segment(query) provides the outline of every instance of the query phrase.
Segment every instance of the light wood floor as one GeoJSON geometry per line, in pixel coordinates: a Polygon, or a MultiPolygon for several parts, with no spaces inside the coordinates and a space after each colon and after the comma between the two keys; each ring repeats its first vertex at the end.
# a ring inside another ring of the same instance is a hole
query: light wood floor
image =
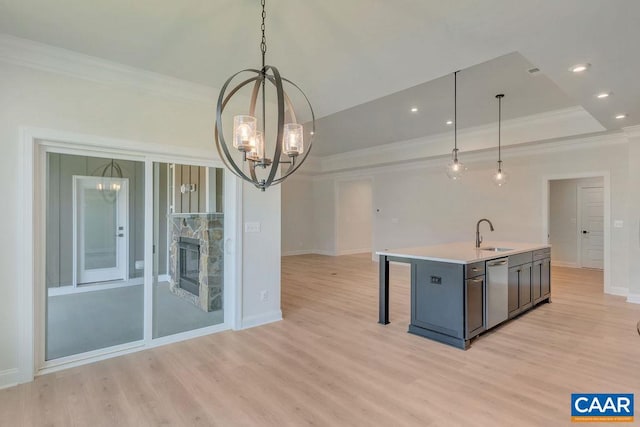
{"type": "Polygon", "coordinates": [[[596,271],[553,268],[552,304],[544,305],[478,338],[467,352],[406,333],[409,317],[409,269],[404,266],[391,266],[391,325],[377,325],[377,266],[368,255],[333,257],[309,256],[284,257],[282,301],[285,321],[243,331],[226,332],[133,354],[36,378],[35,382],[0,391],[0,426],[150,426],[161,425],[278,426],[323,425],[397,426],[402,425],[545,426],[570,425],[570,393],[575,392],[600,392],[635,393],[640,400],[640,337],[635,329],[640,316],[640,306],[626,303],[623,298],[602,294],[602,274],[596,271]]]}

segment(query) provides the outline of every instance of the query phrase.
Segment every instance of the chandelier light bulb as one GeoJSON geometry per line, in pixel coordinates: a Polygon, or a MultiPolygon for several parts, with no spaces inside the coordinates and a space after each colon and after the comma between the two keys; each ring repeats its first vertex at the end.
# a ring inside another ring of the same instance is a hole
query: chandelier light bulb
{"type": "Polygon", "coordinates": [[[264,158],[264,142],[263,133],[260,131],[256,131],[255,136],[251,140],[250,144],[251,148],[247,153],[247,158],[252,160],[257,161],[264,158]]]}
{"type": "Polygon", "coordinates": [[[252,147],[252,142],[255,138],[257,126],[257,121],[256,117],[245,115],[238,115],[233,118],[234,125],[233,130],[233,146],[240,151],[249,152],[252,147]]]}
{"type": "Polygon", "coordinates": [[[303,151],[304,146],[303,143],[303,125],[296,123],[288,123],[284,125],[284,137],[283,150],[285,154],[291,157],[294,157],[304,152],[303,151]]]}

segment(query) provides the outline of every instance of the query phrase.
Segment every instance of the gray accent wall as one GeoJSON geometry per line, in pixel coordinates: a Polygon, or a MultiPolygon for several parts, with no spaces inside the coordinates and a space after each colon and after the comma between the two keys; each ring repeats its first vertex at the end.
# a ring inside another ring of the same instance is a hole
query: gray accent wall
{"type": "MultiPolygon", "coordinates": [[[[46,235],[46,280],[47,288],[72,285],[73,265],[73,175],[85,176],[100,175],[103,167],[110,159],[54,153],[47,153],[46,235]]],[[[116,160],[123,172],[123,177],[129,179],[129,278],[143,277],[143,269],[135,270],[135,260],[144,260],[144,164],[140,162],[121,160],[116,160]]],[[[163,267],[166,271],[166,255],[163,267]]]]}

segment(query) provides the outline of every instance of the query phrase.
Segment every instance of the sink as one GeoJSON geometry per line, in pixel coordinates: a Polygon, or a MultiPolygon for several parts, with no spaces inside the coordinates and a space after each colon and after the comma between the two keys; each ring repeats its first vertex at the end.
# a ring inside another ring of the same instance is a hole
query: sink
{"type": "Polygon", "coordinates": [[[481,247],[480,250],[487,251],[502,252],[509,251],[513,250],[513,248],[497,247],[481,247]]]}

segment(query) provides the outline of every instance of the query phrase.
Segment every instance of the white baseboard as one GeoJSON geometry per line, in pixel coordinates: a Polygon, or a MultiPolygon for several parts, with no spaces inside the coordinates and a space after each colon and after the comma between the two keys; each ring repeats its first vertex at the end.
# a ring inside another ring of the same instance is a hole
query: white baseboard
{"type": "Polygon", "coordinates": [[[552,265],[558,267],[578,268],[579,268],[579,265],[577,263],[573,262],[568,262],[552,260],[552,265]]]}
{"type": "Polygon", "coordinates": [[[282,310],[278,310],[262,314],[251,316],[245,317],[242,321],[241,329],[245,329],[254,327],[278,321],[282,320],[282,310]]]}
{"type": "Polygon", "coordinates": [[[360,254],[365,253],[369,253],[371,252],[371,248],[362,248],[360,249],[347,250],[339,251],[337,253],[338,256],[347,255],[360,254]]]}
{"type": "Polygon", "coordinates": [[[320,250],[314,250],[309,253],[311,253],[320,255],[331,256],[336,256],[336,254],[334,251],[320,250]]]}
{"type": "Polygon", "coordinates": [[[616,286],[610,286],[609,288],[605,288],[604,293],[612,295],[627,297],[629,293],[628,288],[616,286]]]}
{"type": "Polygon", "coordinates": [[[311,250],[297,250],[293,251],[286,251],[281,254],[281,256],[289,256],[304,255],[317,253],[315,251],[311,250]]]}
{"type": "Polygon", "coordinates": [[[18,368],[8,369],[0,372],[0,389],[8,388],[16,385],[19,383],[18,378],[18,368]]]}
{"type": "Polygon", "coordinates": [[[170,278],[170,275],[168,274],[158,275],[158,281],[161,282],[168,282],[170,278]]]}
{"type": "Polygon", "coordinates": [[[635,294],[629,293],[627,297],[627,302],[636,304],[640,304],[640,294],[635,294]]]}

